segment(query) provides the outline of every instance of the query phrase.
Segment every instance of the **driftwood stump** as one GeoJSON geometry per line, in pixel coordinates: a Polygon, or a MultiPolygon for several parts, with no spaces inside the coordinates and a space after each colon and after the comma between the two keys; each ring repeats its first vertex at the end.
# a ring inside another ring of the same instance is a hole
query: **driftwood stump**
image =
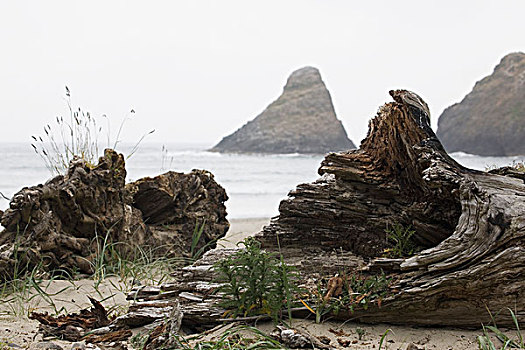
{"type": "Polygon", "coordinates": [[[126,185],[126,189],[132,196],[132,205],[142,213],[142,217],[150,232],[150,241],[153,242],[159,254],[178,255],[185,253],[190,253],[193,231],[202,227],[202,233],[199,241],[195,248],[195,252],[204,247],[210,248],[215,247],[215,241],[226,234],[229,228],[229,223],[226,217],[226,208],[224,204],[228,199],[226,192],[215,180],[213,174],[205,170],[194,170],[189,173],[182,173],[170,171],[153,178],[147,177],[126,185]]]}
{"type": "Polygon", "coordinates": [[[228,198],[224,190],[214,179],[212,174],[203,170],[195,170],[188,174],[169,172],[153,178],[147,178],[125,185],[126,172],[124,156],[108,148],[95,167],[80,159],[73,160],[66,174],[57,176],[42,185],[25,188],[16,193],[10,203],[10,207],[0,217],[0,222],[5,228],[0,234],[0,280],[12,278],[14,274],[37,267],[41,270],[94,273],[94,260],[100,255],[105,242],[110,243],[126,258],[130,258],[139,249],[151,249],[151,255],[185,257],[189,256],[195,225],[205,227],[197,248],[211,249],[215,241],[225,235],[229,227],[224,203],[228,198]]]}

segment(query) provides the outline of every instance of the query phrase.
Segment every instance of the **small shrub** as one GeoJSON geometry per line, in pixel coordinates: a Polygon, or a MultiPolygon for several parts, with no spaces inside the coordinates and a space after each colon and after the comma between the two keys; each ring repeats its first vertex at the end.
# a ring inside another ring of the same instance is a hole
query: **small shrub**
{"type": "Polygon", "coordinates": [[[394,258],[401,258],[410,256],[414,254],[416,247],[416,245],[412,239],[412,237],[415,233],[411,226],[404,227],[403,225],[395,223],[391,228],[384,229],[387,235],[387,240],[391,247],[391,248],[385,250],[386,256],[394,258]]]}
{"type": "Polygon", "coordinates": [[[366,310],[370,304],[376,304],[380,306],[383,298],[387,296],[392,279],[383,273],[373,276],[361,276],[355,274],[349,277],[344,278],[344,283],[343,294],[338,300],[339,307],[336,306],[334,311],[338,311],[340,307],[343,307],[353,311],[355,307],[361,307],[366,310]]]}
{"type": "Polygon", "coordinates": [[[330,294],[328,288],[321,288],[321,284],[319,283],[316,291],[311,298],[315,304],[315,310],[310,307],[304,300],[302,304],[316,316],[316,323],[320,323],[323,316],[331,313],[336,315],[342,310],[347,310],[351,312],[358,307],[366,310],[372,303],[381,306],[382,300],[389,294],[389,287],[393,278],[386,276],[383,272],[379,275],[371,276],[363,276],[355,274],[350,276],[343,274],[341,277],[337,276],[331,279],[338,278],[342,283],[342,288],[336,293],[330,294]]]}
{"type": "Polygon", "coordinates": [[[270,315],[276,322],[279,317],[279,313],[284,306],[290,308],[292,295],[299,291],[295,283],[297,273],[274,254],[262,250],[259,243],[253,237],[249,237],[240,243],[245,248],[217,263],[215,267],[219,274],[217,281],[224,284],[217,291],[224,294],[220,305],[228,309],[233,317],[266,314],[270,315]]]}

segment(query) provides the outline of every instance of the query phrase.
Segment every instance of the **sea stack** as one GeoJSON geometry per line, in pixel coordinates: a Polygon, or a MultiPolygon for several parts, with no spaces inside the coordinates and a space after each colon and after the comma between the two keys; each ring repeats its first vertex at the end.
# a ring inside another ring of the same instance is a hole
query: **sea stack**
{"type": "Polygon", "coordinates": [[[462,101],[447,108],[439,118],[437,134],[447,151],[452,152],[460,151],[473,154],[489,156],[500,156],[525,155],[525,53],[512,53],[505,56],[496,67],[493,73],[476,83],[472,91],[462,101]]]}
{"type": "Polygon", "coordinates": [[[350,141],[340,120],[337,119],[330,95],[322,79],[318,69],[311,67],[306,67],[293,72],[288,79],[280,97],[272,103],[260,114],[232,134],[223,138],[211,151],[234,153],[319,153],[323,154],[332,151],[340,151],[355,148],[354,144],[350,141]]]}

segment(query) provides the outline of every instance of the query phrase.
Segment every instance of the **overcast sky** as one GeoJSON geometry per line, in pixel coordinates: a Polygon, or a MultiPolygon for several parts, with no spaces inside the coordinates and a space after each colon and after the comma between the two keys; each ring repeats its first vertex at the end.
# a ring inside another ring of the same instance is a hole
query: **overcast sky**
{"type": "Polygon", "coordinates": [[[443,109],[460,100],[471,90],[476,81],[491,73],[494,67],[506,53],[525,50],[525,1],[332,1],[328,0],[268,1],[92,1],[0,1],[0,141],[28,141],[59,114],[65,116],[64,85],[70,88],[74,105],[79,106],[97,116],[107,114],[115,128],[131,108],[137,112],[126,125],[123,137],[125,141],[133,141],[152,128],[157,130],[147,140],[162,142],[204,142],[212,145],[254,117],[279,96],[289,73],[308,64],[319,68],[333,99],[338,118],[342,120],[351,139],[357,144],[366,134],[368,121],[383,103],[389,100],[388,89],[407,88],[420,94],[430,105],[434,128],[443,109]]]}

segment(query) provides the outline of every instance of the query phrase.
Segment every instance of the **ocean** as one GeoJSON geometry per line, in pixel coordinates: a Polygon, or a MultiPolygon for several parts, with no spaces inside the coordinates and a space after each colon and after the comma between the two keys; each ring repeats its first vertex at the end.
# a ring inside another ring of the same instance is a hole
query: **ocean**
{"type": "MultiPolygon", "coordinates": [[[[226,202],[229,219],[254,218],[265,218],[277,215],[279,202],[286,197],[287,193],[301,183],[310,182],[318,178],[317,170],[324,156],[292,154],[276,155],[261,155],[219,154],[205,151],[213,145],[207,144],[184,144],[176,143],[164,145],[167,151],[163,151],[163,143],[142,143],[137,152],[127,160],[128,181],[133,181],[146,176],[155,176],[169,170],[187,172],[193,169],[206,169],[213,173],[217,182],[225,188],[230,199],[226,202]]],[[[43,183],[52,176],[40,157],[35,153],[29,143],[0,143],[0,192],[9,199],[21,188],[43,183]]],[[[452,153],[452,157],[464,166],[484,171],[487,167],[508,166],[514,162],[525,160],[525,156],[503,157],[484,157],[462,153],[452,153]]],[[[127,155],[132,150],[132,145],[124,145],[117,150],[127,155]]],[[[5,210],[8,206],[8,200],[0,197],[0,209],[5,210]]]]}

